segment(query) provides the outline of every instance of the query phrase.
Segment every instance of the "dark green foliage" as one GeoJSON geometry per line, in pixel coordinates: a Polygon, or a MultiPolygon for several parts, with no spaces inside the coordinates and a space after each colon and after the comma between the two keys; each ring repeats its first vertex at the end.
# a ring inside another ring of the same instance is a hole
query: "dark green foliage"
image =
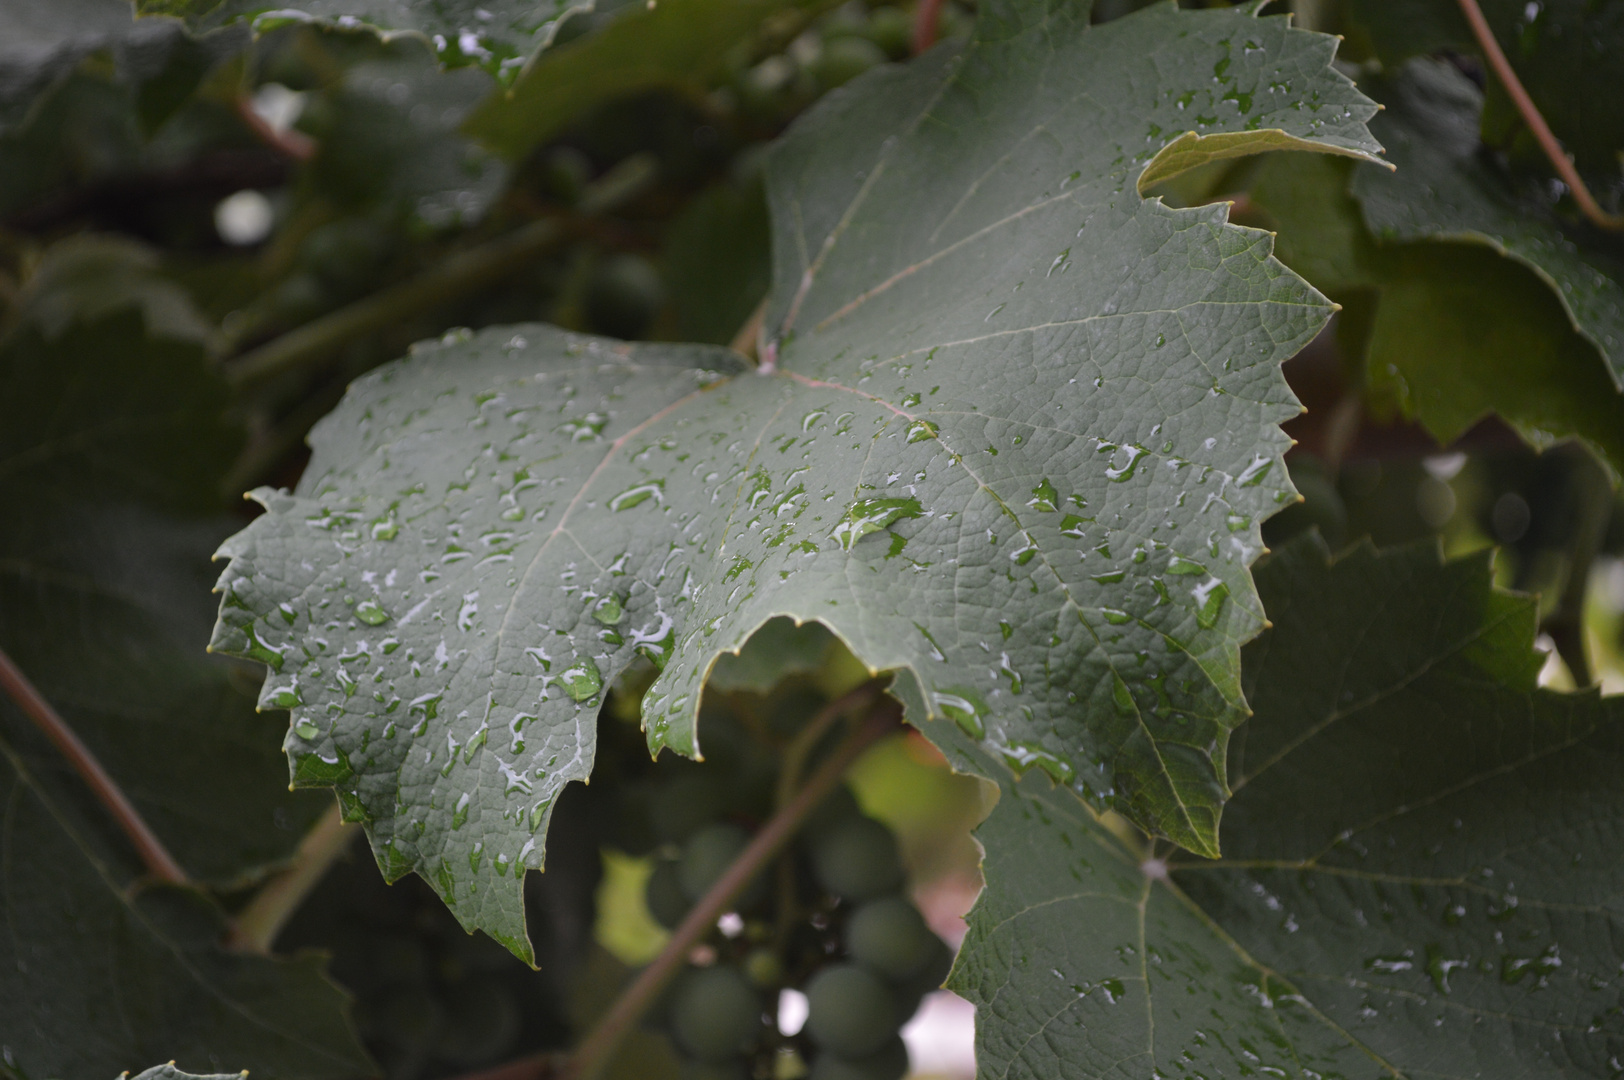
{"type": "MultiPolygon", "coordinates": [[[[0,1],[0,645],[101,762],[192,881],[156,886],[111,814],[10,693],[0,695],[0,1079],[77,1080],[148,1069],[137,1080],[451,1080],[562,1052],[593,1028],[667,929],[675,928],[857,724],[828,706],[878,676],[917,730],[881,749],[833,792],[700,940],[602,1080],[901,1080],[909,1063],[897,1031],[945,978],[974,1003],[982,1080],[1092,1080],[1097,1076],[1608,1078],[1624,1057],[1619,995],[1619,698],[1543,688],[1617,677],[1623,661],[1624,241],[1580,211],[1449,0],[1254,2],[659,0],[138,0],[0,1]],[[950,849],[916,766],[937,753],[1000,790],[980,798],[986,881],[961,960],[924,920],[950,849]],[[806,1029],[780,1033],[774,1005],[789,988],[810,994],[806,1029]],[[939,45],[912,56],[928,9],[939,45]]],[[[1499,41],[1605,212],[1624,211],[1623,6],[1586,0],[1479,0],[1499,41]]]]}

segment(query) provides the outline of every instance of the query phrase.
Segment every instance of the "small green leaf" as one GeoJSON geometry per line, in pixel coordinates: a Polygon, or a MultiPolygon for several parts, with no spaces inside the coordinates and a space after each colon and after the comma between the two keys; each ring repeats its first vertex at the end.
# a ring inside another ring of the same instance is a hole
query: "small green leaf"
{"type": "MultiPolygon", "coordinates": [[[[769,16],[786,8],[815,9],[819,0],[661,0],[656,5],[628,4],[605,26],[581,38],[547,49],[530,64],[507,93],[491,98],[470,120],[469,131],[514,160],[556,136],[566,124],[598,105],[658,86],[690,87],[699,92],[709,88],[729,57],[769,16]]],[[[575,0],[575,6],[590,6],[590,0],[575,0]]],[[[551,0],[563,7],[566,0],[551,0]]]]}
{"type": "Polygon", "coordinates": [[[1071,1080],[1106,1075],[1130,1061],[1133,1075],[1385,1076],[1470,1075],[1487,1080],[1610,1075],[1618,1044],[1616,976],[1624,959],[1616,831],[1624,816],[1624,699],[1539,690],[1533,601],[1493,590],[1487,555],[1447,564],[1427,545],[1380,554],[1360,547],[1332,566],[1316,538],[1274,555],[1255,575],[1274,627],[1245,649],[1246,688],[1256,714],[1235,736],[1222,860],[1206,861],[1122,838],[1067,791],[1038,778],[1010,785],[978,835],[986,852],[986,884],[949,986],[976,1003],[978,1076],[1071,1080]]]}
{"type": "Polygon", "coordinates": [[[1429,240],[1379,245],[1367,232],[1357,204],[1348,193],[1350,166],[1306,155],[1277,155],[1266,162],[1250,192],[1278,229],[1280,258],[1336,299],[1352,303],[1374,295],[1375,313],[1361,337],[1344,339],[1365,369],[1375,412],[1396,408],[1420,421],[1444,445],[1454,440],[1491,412],[1500,415],[1537,449],[1575,435],[1589,443],[1616,473],[1624,473],[1624,402],[1595,346],[1576,331],[1555,290],[1533,270],[1482,243],[1429,240]]]}
{"type": "Polygon", "coordinates": [[[1356,169],[1351,187],[1372,233],[1381,240],[1441,239],[1480,243],[1533,270],[1556,294],[1578,332],[1598,350],[1615,384],[1624,385],[1624,260],[1616,245],[1608,246],[1563,222],[1551,211],[1548,186],[1517,179],[1487,162],[1477,131],[1482,102],[1479,90],[1450,64],[1421,59],[1406,66],[1397,78],[1371,87],[1387,109],[1371,123],[1398,170],[1356,169]]]}

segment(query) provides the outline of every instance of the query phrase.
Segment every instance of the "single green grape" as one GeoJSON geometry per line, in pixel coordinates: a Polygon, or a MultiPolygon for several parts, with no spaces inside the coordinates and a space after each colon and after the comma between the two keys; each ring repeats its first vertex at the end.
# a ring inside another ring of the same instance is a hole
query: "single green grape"
{"type": "Polygon", "coordinates": [[[904,1022],[916,1012],[923,997],[941,988],[950,972],[955,953],[947,944],[933,934],[928,957],[918,972],[902,982],[893,985],[893,996],[900,1015],[904,1017],[904,1022]]]}
{"type": "Polygon", "coordinates": [[[901,1080],[907,1074],[909,1063],[906,1047],[900,1036],[893,1036],[881,1049],[874,1053],[858,1059],[847,1059],[827,1052],[819,1054],[813,1063],[807,1080],[901,1080]]]}
{"type": "Polygon", "coordinates": [[[765,947],[758,947],[751,950],[746,956],[743,962],[743,968],[747,976],[754,985],[765,988],[778,985],[783,981],[785,974],[783,962],[775,950],[765,947]]]}
{"type": "Polygon", "coordinates": [[[897,892],[905,883],[905,872],[895,837],[884,824],[869,818],[860,817],[849,821],[813,841],[810,857],[818,883],[829,892],[848,900],[862,901],[897,892]]]}
{"type": "Polygon", "coordinates": [[[744,976],[731,966],[689,969],[677,987],[671,1003],[670,1020],[672,1035],[681,1049],[691,1056],[705,1062],[721,1064],[748,1052],[760,1036],[762,1028],[762,1010],[759,998],[744,976]]]}
{"type": "Polygon", "coordinates": [[[802,835],[814,843],[819,838],[832,832],[852,821],[863,818],[861,809],[848,785],[842,784],[829,793],[808,815],[802,825],[802,835]]]}
{"type": "Polygon", "coordinates": [[[888,58],[880,46],[865,38],[844,36],[825,41],[813,71],[821,86],[832,89],[850,81],[873,67],[886,62],[888,58]]]}
{"type": "Polygon", "coordinates": [[[877,1052],[896,1034],[900,1024],[891,989],[879,977],[857,965],[842,963],[822,968],[807,984],[808,1013],[805,1030],[823,1051],[848,1060],[860,1059],[877,1052]]]}
{"type": "Polygon", "coordinates": [[[645,888],[645,899],[650,915],[662,926],[669,930],[675,930],[691,906],[681,887],[676,859],[660,857],[656,861],[645,888]]]}
{"type": "Polygon", "coordinates": [[[900,896],[890,896],[870,901],[859,907],[850,917],[845,930],[846,947],[852,959],[893,981],[901,982],[920,972],[932,955],[937,939],[912,903],[900,896]]]}
{"type": "MultiPolygon", "coordinates": [[[[748,845],[750,838],[746,830],[730,823],[717,823],[705,827],[690,837],[684,848],[677,867],[678,880],[683,893],[690,901],[697,901],[705,895],[748,845]]],[[[752,906],[763,897],[765,882],[759,874],[738,898],[737,907],[744,908],[752,906]]]]}
{"type": "Polygon", "coordinates": [[[695,1061],[686,1061],[682,1063],[680,1074],[681,1080],[751,1080],[747,1061],[741,1057],[727,1061],[718,1063],[695,1061]]]}

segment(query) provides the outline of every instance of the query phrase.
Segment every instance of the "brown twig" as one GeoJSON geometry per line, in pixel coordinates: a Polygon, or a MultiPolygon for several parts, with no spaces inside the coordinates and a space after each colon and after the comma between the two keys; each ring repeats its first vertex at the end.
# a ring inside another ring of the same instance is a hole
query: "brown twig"
{"type": "Polygon", "coordinates": [[[1458,0],[1459,5],[1486,59],[1559,176],[1569,189],[1582,213],[1598,227],[1611,230],[1624,229],[1624,216],[1610,214],[1598,204],[1522,84],[1494,35],[1476,0],[1458,0]]]}
{"type": "Polygon", "coordinates": [[[0,686],[34,722],[71,764],[128,837],[151,874],[161,881],[178,884],[188,884],[187,875],[98,760],[2,649],[0,649],[0,686]]]}
{"type": "Polygon", "coordinates": [[[235,110],[242,121],[260,141],[290,159],[299,162],[307,162],[314,157],[317,147],[315,141],[302,132],[293,129],[279,130],[266,121],[255,109],[251,98],[246,95],[238,95],[235,100],[235,110]]]}
{"type": "Polygon", "coordinates": [[[895,730],[902,712],[895,700],[883,699],[884,703],[871,710],[864,722],[838,745],[788,803],[771,817],[730,867],[684,918],[658,957],[641,972],[578,1047],[566,1070],[570,1080],[596,1080],[620,1043],[686,961],[693,947],[713,929],[721,915],[770,860],[789,842],[805,818],[841,780],[856,759],[877,740],[895,730]]]}
{"type": "Polygon", "coordinates": [[[919,55],[930,49],[937,42],[940,13],[943,5],[943,0],[919,0],[916,9],[913,34],[912,49],[914,55],[919,55]]]}

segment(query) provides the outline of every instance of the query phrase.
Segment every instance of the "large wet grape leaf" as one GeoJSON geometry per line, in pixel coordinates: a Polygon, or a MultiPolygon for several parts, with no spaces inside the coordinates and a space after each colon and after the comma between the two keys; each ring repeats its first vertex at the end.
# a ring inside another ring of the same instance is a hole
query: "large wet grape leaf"
{"type": "Polygon", "coordinates": [[[270,664],[262,704],[293,710],[287,743],[296,784],[335,786],[391,877],[419,870],[460,916],[528,956],[519,901],[522,870],[541,865],[544,823],[561,785],[589,774],[601,688],[638,654],[664,668],[643,703],[649,745],[697,754],[696,705],[710,664],[774,615],[826,622],[871,668],[906,670],[918,720],[948,716],[1009,767],[1038,767],[1190,848],[1215,854],[1228,731],[1243,717],[1238,646],[1263,625],[1247,567],[1261,550],[1260,521],[1291,498],[1278,422],[1298,412],[1278,366],[1323,326],[1331,305],[1271,258],[1269,235],[1228,226],[1223,206],[1180,210],[1141,198],[1135,182],[1171,143],[1179,167],[1277,145],[1368,156],[1370,104],[1329,66],[1334,40],[1240,11],[1184,12],[1167,6],[1091,29],[1079,10],[994,9],[979,40],[866,76],[813,109],[778,149],[768,169],[776,251],[766,350],[778,370],[751,374],[720,348],[621,345],[527,325],[452,336],[364,379],[312,436],[314,457],[296,493],[258,492],[268,512],[227,545],[216,648],[270,664]]]}
{"type": "Polygon", "coordinates": [[[1453,65],[1438,61],[1414,60],[1394,79],[1371,88],[1386,108],[1371,124],[1397,170],[1357,169],[1351,185],[1371,231],[1382,240],[1442,239],[1481,243],[1534,270],[1556,293],[1575,327],[1599,352],[1615,383],[1624,384],[1624,243],[1589,227],[1564,223],[1552,212],[1550,184],[1527,179],[1520,183],[1486,156],[1477,134],[1482,95],[1453,65]]]}
{"type": "Polygon", "coordinates": [[[1584,439],[1616,473],[1624,474],[1624,401],[1594,343],[1579,334],[1555,290],[1524,263],[1500,254],[1486,242],[1422,241],[1378,244],[1366,228],[1358,205],[1348,193],[1349,171],[1342,163],[1301,155],[1279,155],[1264,164],[1249,194],[1279,231],[1278,254],[1283,261],[1339,301],[1373,293],[1376,307],[1360,346],[1373,405],[1391,404],[1422,423],[1443,445],[1452,442],[1491,412],[1500,415],[1533,446],[1543,448],[1569,436],[1584,439]]]}
{"type": "Polygon", "coordinates": [[[1616,1076],[1624,1039],[1617,979],[1624,961],[1624,865],[1615,856],[1624,828],[1624,699],[1537,689],[1536,602],[1493,590],[1488,553],[1445,565],[1430,544],[1381,554],[1364,546],[1332,565],[1315,537],[1273,556],[1256,575],[1273,627],[1244,651],[1246,687],[1256,713],[1239,733],[1229,761],[1234,794],[1224,817],[1224,858],[1213,862],[1121,841],[1068,792],[1030,781],[1010,786],[979,835],[987,852],[986,885],[950,985],[976,1003],[978,1075],[989,1077],[1197,1076],[1554,1078],[1616,1076]]]}

